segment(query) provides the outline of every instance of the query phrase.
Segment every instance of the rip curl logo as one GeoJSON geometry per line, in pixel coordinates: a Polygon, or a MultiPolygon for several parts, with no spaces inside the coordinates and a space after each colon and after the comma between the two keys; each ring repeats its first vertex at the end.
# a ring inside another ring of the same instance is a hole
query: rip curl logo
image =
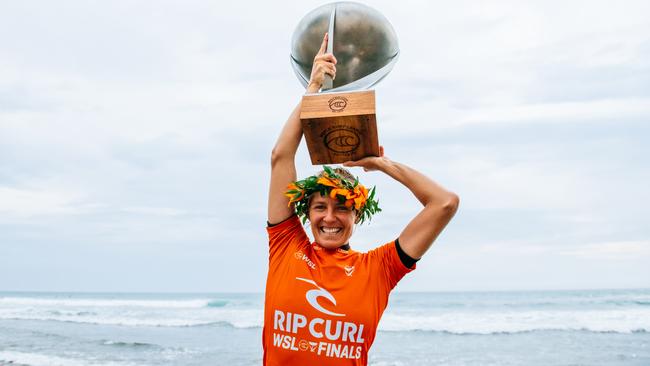
{"type": "Polygon", "coordinates": [[[316,264],[305,254],[301,251],[298,251],[294,253],[294,256],[296,259],[304,261],[311,269],[316,269],[316,264]]]}
{"type": "Polygon", "coordinates": [[[337,304],[336,300],[333,295],[326,290],[317,285],[313,280],[297,277],[295,278],[301,281],[306,282],[316,287],[316,289],[313,289],[306,292],[306,299],[309,304],[315,309],[325,314],[333,316],[342,317],[346,315],[344,314],[336,313],[326,309],[318,303],[318,298],[323,297],[327,299],[336,306],[337,304]]]}
{"type": "Polygon", "coordinates": [[[347,106],[348,102],[347,98],[339,96],[337,96],[328,100],[328,105],[329,107],[332,112],[340,112],[344,110],[347,106]]]}

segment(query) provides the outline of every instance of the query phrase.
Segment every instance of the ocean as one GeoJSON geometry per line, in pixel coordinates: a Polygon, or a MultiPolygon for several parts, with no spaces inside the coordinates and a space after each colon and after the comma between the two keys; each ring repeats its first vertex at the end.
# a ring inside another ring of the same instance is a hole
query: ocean
{"type": "MultiPolygon", "coordinates": [[[[396,292],[391,295],[390,304],[381,321],[376,340],[370,351],[370,366],[434,365],[650,365],[650,289],[624,290],[404,293],[396,292]]],[[[0,292],[0,365],[58,366],[99,365],[107,366],[148,365],[220,365],[235,366],[262,365],[261,332],[263,312],[263,294],[224,294],[44,293],[0,292]]]]}

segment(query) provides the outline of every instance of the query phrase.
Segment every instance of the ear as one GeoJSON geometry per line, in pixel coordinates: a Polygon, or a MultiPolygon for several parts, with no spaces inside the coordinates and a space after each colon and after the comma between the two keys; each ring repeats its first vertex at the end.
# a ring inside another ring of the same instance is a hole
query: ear
{"type": "Polygon", "coordinates": [[[354,223],[357,224],[359,224],[361,217],[360,212],[355,210],[354,209],[355,215],[355,219],[354,223]]]}

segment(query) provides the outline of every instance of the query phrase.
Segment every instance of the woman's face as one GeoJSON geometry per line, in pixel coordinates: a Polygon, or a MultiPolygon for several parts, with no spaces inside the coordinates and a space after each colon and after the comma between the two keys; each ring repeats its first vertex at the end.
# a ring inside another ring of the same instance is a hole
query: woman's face
{"type": "Polygon", "coordinates": [[[349,239],[352,234],[356,217],[356,213],[352,208],[348,208],[343,204],[339,203],[337,199],[326,196],[324,197],[316,192],[311,199],[309,210],[309,218],[313,235],[316,243],[325,248],[334,249],[348,243],[349,239]]]}

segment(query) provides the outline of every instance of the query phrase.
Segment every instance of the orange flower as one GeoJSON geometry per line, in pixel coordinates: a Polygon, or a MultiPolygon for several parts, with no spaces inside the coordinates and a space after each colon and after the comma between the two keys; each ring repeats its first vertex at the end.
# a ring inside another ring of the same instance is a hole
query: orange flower
{"type": "Polygon", "coordinates": [[[368,195],[368,191],[363,185],[359,184],[352,190],[341,188],[333,188],[330,192],[330,197],[335,198],[338,194],[346,198],[345,206],[349,208],[353,206],[357,211],[361,209],[365,204],[367,200],[368,195]]]}
{"type": "Polygon", "coordinates": [[[355,186],[355,191],[357,188],[361,192],[363,196],[367,198],[368,196],[368,191],[366,187],[360,184],[358,184],[356,188],[355,186]]]}
{"type": "Polygon", "coordinates": [[[317,183],[323,185],[335,188],[337,188],[340,186],[340,182],[336,179],[332,179],[327,176],[323,176],[318,178],[317,183]]]}
{"type": "Polygon", "coordinates": [[[287,187],[287,191],[283,194],[289,198],[288,206],[290,206],[292,202],[293,203],[301,200],[304,196],[305,192],[300,188],[293,183],[290,183],[287,187]],[[300,193],[297,197],[296,196],[297,193],[300,193]]]}
{"type": "Polygon", "coordinates": [[[348,193],[349,195],[349,190],[342,188],[333,188],[330,192],[330,197],[335,199],[336,195],[340,195],[345,197],[347,198],[348,193]]]}

